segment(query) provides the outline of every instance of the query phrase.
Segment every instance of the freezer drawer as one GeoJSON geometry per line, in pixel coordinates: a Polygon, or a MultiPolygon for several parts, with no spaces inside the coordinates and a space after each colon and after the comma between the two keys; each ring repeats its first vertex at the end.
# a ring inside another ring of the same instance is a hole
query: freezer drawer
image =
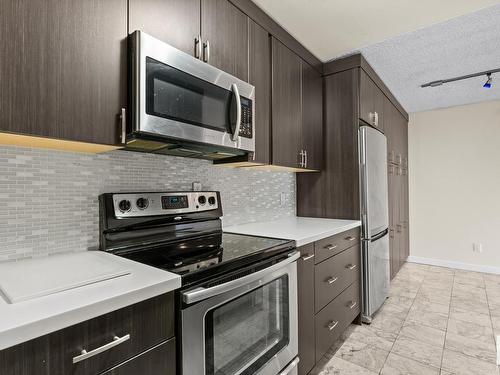
{"type": "Polygon", "coordinates": [[[362,241],[363,251],[363,287],[364,307],[363,315],[369,322],[375,312],[382,306],[389,294],[390,270],[389,247],[389,236],[387,232],[382,236],[372,241],[362,241]]]}

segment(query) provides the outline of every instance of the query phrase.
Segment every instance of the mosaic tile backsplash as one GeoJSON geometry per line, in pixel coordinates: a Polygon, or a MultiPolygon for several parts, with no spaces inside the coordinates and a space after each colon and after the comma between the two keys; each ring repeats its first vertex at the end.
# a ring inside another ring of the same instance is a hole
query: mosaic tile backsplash
{"type": "Polygon", "coordinates": [[[192,190],[192,182],[201,182],[204,190],[220,190],[222,198],[225,225],[275,219],[295,215],[295,177],[294,173],[234,169],[215,167],[208,161],[194,159],[120,151],[94,155],[7,146],[0,146],[0,261],[41,256],[59,252],[94,250],[98,248],[98,195],[105,192],[135,191],[192,190]],[[283,192],[286,199],[283,205],[280,198],[283,192]]]}

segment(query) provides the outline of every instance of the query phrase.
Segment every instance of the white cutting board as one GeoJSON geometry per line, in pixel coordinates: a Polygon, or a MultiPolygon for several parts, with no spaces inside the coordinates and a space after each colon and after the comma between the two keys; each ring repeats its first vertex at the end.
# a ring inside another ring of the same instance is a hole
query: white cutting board
{"type": "Polygon", "coordinates": [[[7,302],[12,304],[48,295],[130,274],[129,270],[118,264],[107,254],[97,251],[84,251],[84,252],[60,254],[41,258],[31,259],[12,262],[0,263],[0,290],[7,299],[7,302]]]}

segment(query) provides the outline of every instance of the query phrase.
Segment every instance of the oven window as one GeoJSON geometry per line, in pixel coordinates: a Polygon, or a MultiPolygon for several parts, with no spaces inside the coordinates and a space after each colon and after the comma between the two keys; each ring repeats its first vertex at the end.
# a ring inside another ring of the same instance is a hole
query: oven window
{"type": "Polygon", "coordinates": [[[191,124],[206,128],[218,130],[224,132],[230,132],[230,115],[232,92],[224,89],[148,57],[146,57],[146,114],[191,124]]]}
{"type": "Polygon", "coordinates": [[[206,374],[219,375],[252,374],[266,363],[277,353],[289,343],[289,297],[288,276],[284,276],[248,293],[222,305],[208,312],[205,318],[206,362],[206,374]]]}

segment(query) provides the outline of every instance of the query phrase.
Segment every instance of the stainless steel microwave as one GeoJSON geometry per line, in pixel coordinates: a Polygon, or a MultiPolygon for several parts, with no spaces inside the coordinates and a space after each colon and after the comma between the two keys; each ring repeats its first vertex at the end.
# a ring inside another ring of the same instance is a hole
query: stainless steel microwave
{"type": "Polygon", "coordinates": [[[131,99],[132,115],[128,118],[132,121],[127,139],[127,148],[145,151],[211,159],[221,159],[239,155],[253,153],[255,148],[255,108],[254,103],[255,87],[225,72],[171,46],[141,31],[135,31],[130,37],[131,99]]]}

